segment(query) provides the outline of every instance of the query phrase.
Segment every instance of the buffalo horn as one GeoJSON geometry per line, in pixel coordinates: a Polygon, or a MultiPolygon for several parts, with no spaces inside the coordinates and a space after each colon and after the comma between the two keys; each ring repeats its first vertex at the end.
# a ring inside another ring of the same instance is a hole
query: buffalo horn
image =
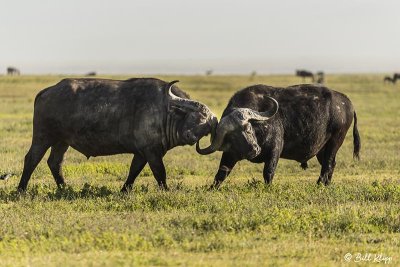
{"type": "Polygon", "coordinates": [[[199,140],[196,144],[196,150],[199,154],[203,155],[207,155],[212,153],[216,151],[222,146],[223,142],[225,136],[228,131],[228,128],[226,127],[226,123],[224,119],[222,119],[216,128],[215,134],[211,134],[215,136],[211,136],[212,141],[210,145],[204,149],[200,148],[199,140]]]}
{"type": "Polygon", "coordinates": [[[172,85],[180,81],[176,80],[175,80],[167,84],[168,90],[168,94],[170,98],[170,105],[175,106],[186,108],[191,109],[189,110],[199,111],[203,110],[203,106],[198,102],[188,99],[182,98],[178,96],[175,95],[172,91],[172,85]]]}
{"type": "Polygon", "coordinates": [[[278,103],[275,99],[271,97],[267,97],[273,105],[273,108],[267,111],[261,112],[250,109],[248,111],[248,120],[253,120],[264,121],[268,120],[276,114],[279,108],[279,104],[278,103]]]}

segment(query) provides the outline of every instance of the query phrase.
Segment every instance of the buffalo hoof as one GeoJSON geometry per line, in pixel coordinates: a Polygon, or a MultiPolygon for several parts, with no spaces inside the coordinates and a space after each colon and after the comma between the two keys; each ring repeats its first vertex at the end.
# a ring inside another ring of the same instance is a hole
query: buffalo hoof
{"type": "Polygon", "coordinates": [[[159,184],[159,189],[162,191],[169,191],[169,189],[167,185],[165,184],[161,184],[160,186],[159,184]]]}
{"type": "Polygon", "coordinates": [[[302,164],[300,165],[303,170],[305,170],[309,167],[308,166],[307,162],[302,162],[304,163],[300,163],[302,164]]]}
{"type": "Polygon", "coordinates": [[[123,193],[128,193],[132,191],[133,187],[132,185],[125,185],[121,188],[120,192],[123,193]]]}
{"type": "Polygon", "coordinates": [[[62,183],[57,184],[58,189],[60,189],[61,190],[66,188],[66,184],[64,182],[62,183]]]}
{"type": "Polygon", "coordinates": [[[220,187],[221,183],[219,182],[215,182],[209,187],[209,191],[211,191],[218,190],[220,187]]]}
{"type": "Polygon", "coordinates": [[[328,186],[330,184],[330,180],[326,179],[321,179],[321,178],[320,176],[317,182],[318,185],[322,185],[321,184],[325,186],[328,186]]]}
{"type": "Polygon", "coordinates": [[[26,187],[18,187],[17,189],[17,193],[20,193],[21,194],[26,192],[26,187]]]}

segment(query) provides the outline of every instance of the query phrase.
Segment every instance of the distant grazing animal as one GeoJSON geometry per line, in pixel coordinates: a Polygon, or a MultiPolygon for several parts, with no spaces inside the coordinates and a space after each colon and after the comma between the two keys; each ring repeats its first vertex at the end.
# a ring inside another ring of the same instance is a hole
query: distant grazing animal
{"type": "Polygon", "coordinates": [[[91,76],[95,76],[98,74],[95,72],[88,72],[88,74],[87,72],[85,76],[90,77],[91,76]]]}
{"type": "Polygon", "coordinates": [[[213,74],[213,70],[206,70],[206,74],[205,72],[206,76],[211,76],[213,74]]]}
{"type": "Polygon", "coordinates": [[[388,76],[385,76],[384,79],[384,83],[388,83],[386,82],[393,83],[394,85],[395,81],[392,77],[388,76]]]}
{"type": "Polygon", "coordinates": [[[296,76],[298,76],[303,78],[303,82],[305,82],[305,78],[308,77],[309,77],[313,80],[311,81],[314,82],[314,76],[312,72],[304,70],[296,70],[296,76]]]}
{"type": "Polygon", "coordinates": [[[400,80],[400,73],[394,73],[393,78],[393,83],[396,83],[399,78],[400,80]]]}
{"type": "Polygon", "coordinates": [[[13,67],[7,67],[7,75],[16,76],[20,75],[20,72],[17,68],[13,67]]]}
{"type": "Polygon", "coordinates": [[[25,191],[32,173],[48,149],[52,148],[47,163],[58,186],[64,185],[64,180],[61,168],[64,154],[70,146],[83,154],[88,158],[94,156],[101,156],[128,153],[134,154],[127,180],[121,190],[125,192],[131,189],[136,178],[144,167],[148,163],[158,184],[161,189],[167,189],[166,174],[163,158],[167,151],[177,146],[192,145],[210,133],[214,133],[218,122],[215,116],[205,104],[189,99],[188,95],[174,85],[177,81],[168,83],[159,79],[149,78],[135,78],[127,80],[83,79],[64,79],[57,84],[39,92],[35,99],[34,107],[32,144],[25,158],[22,176],[18,187],[18,191],[25,191]]]}
{"type": "Polygon", "coordinates": [[[316,82],[320,84],[324,84],[325,77],[324,72],[320,71],[321,72],[317,72],[317,80],[316,82]]]}
{"type": "Polygon", "coordinates": [[[257,73],[256,71],[252,71],[250,74],[250,80],[252,80],[256,77],[257,73]]]}
{"type": "Polygon", "coordinates": [[[301,163],[301,167],[307,168],[307,161],[316,156],[322,167],[318,182],[328,185],[331,181],[336,162],[336,154],[345,139],[346,134],[354,119],[353,133],[354,157],[359,158],[361,143],[357,125],[357,117],[351,101],[343,94],[318,85],[297,85],[284,88],[279,88],[263,85],[256,85],[238,91],[229,102],[218,125],[215,137],[209,147],[203,149],[196,145],[196,150],[201,154],[206,155],[218,150],[223,152],[219,167],[212,187],[218,188],[229,174],[239,160],[246,159],[254,163],[264,163],[263,175],[265,183],[271,184],[279,158],[295,160],[301,163]]]}

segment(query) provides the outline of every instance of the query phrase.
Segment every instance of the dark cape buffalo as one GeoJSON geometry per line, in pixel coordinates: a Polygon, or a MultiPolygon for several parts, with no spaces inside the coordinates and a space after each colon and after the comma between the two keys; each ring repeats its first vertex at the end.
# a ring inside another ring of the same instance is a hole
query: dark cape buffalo
{"type": "Polygon", "coordinates": [[[361,145],[357,125],[357,117],[351,102],[345,95],[322,86],[312,85],[298,85],[285,88],[279,88],[263,85],[255,85],[239,91],[232,97],[227,106],[218,125],[216,135],[209,147],[201,149],[197,143],[196,148],[199,153],[205,155],[218,150],[223,152],[218,171],[215,177],[213,187],[218,187],[229,174],[237,162],[245,158],[255,163],[264,163],[263,177],[266,183],[271,184],[279,158],[291,159],[300,162],[303,168],[307,168],[307,161],[316,155],[322,167],[318,182],[326,185],[330,183],[334,169],[336,153],[344,141],[347,132],[352,123],[354,116],[353,138],[354,148],[354,157],[358,158],[361,145]]]}
{"type": "Polygon", "coordinates": [[[7,75],[12,75],[10,76],[17,75],[17,76],[20,75],[20,73],[19,69],[18,69],[14,67],[7,67],[7,75]]]}
{"type": "Polygon", "coordinates": [[[395,84],[396,83],[399,78],[400,80],[400,73],[394,73],[392,80],[393,83],[395,84]]]}
{"type": "Polygon", "coordinates": [[[304,82],[306,77],[310,77],[312,80],[313,83],[314,81],[314,74],[312,72],[305,70],[296,70],[296,76],[302,77],[303,78],[303,82],[304,82]]]}
{"type": "Polygon", "coordinates": [[[144,167],[148,163],[160,187],[167,190],[165,166],[162,159],[166,152],[176,146],[192,145],[211,132],[215,132],[218,121],[211,111],[203,104],[189,99],[188,95],[174,85],[177,81],[168,83],[161,80],[150,78],[139,78],[122,81],[118,80],[94,79],[66,79],[53,86],[39,92],[35,100],[34,108],[32,144],[25,158],[23,173],[18,187],[19,191],[25,191],[32,173],[48,149],[52,148],[47,163],[58,186],[64,185],[64,180],[61,169],[64,154],[70,146],[88,157],[128,153],[134,154],[127,180],[121,190],[126,191],[132,187],[135,179],[144,167]]]}

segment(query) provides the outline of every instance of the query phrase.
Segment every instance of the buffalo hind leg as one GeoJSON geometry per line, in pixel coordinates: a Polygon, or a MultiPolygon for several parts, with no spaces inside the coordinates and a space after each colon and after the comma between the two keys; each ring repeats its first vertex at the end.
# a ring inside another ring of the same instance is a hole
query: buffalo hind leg
{"type": "Polygon", "coordinates": [[[136,178],[140,173],[146,164],[147,162],[144,157],[143,157],[139,155],[135,155],[132,160],[132,161],[129,172],[128,177],[126,181],[121,190],[121,192],[125,192],[123,193],[129,192],[132,188],[134,182],[136,178]]]}
{"type": "Polygon", "coordinates": [[[210,189],[218,189],[222,183],[230,173],[233,168],[237,162],[237,160],[231,154],[224,152],[222,155],[218,171],[216,175],[215,176],[214,182],[211,186],[210,189]]]}
{"type": "Polygon", "coordinates": [[[317,155],[317,159],[321,165],[321,170],[320,175],[317,182],[318,184],[322,183],[325,185],[329,185],[331,182],[334,170],[336,163],[335,158],[338,150],[343,142],[344,138],[344,137],[340,138],[331,138],[324,147],[317,155]]]}
{"type": "Polygon", "coordinates": [[[162,158],[161,156],[153,155],[149,155],[145,157],[148,162],[150,167],[150,168],[161,190],[168,190],[168,187],[166,181],[166,172],[165,167],[163,163],[162,158]]]}
{"type": "Polygon", "coordinates": [[[61,142],[51,147],[51,152],[49,157],[47,161],[47,163],[49,167],[57,185],[59,187],[63,186],[65,184],[64,179],[62,172],[62,164],[64,159],[64,155],[65,153],[68,149],[68,144],[61,142]]]}
{"type": "Polygon", "coordinates": [[[300,165],[303,170],[305,170],[309,167],[308,166],[307,160],[306,162],[302,162],[301,165],[300,165]]]}
{"type": "Polygon", "coordinates": [[[39,163],[50,146],[51,145],[41,143],[39,142],[35,142],[33,141],[31,146],[28,152],[25,157],[24,162],[24,167],[20,182],[17,189],[20,193],[26,190],[29,181],[33,172],[39,163]]]}
{"type": "Polygon", "coordinates": [[[321,170],[320,175],[317,182],[319,184],[323,183],[325,185],[329,185],[331,182],[334,169],[336,165],[335,158],[336,157],[328,157],[328,159],[323,161],[323,162],[321,165],[321,170]]]}

